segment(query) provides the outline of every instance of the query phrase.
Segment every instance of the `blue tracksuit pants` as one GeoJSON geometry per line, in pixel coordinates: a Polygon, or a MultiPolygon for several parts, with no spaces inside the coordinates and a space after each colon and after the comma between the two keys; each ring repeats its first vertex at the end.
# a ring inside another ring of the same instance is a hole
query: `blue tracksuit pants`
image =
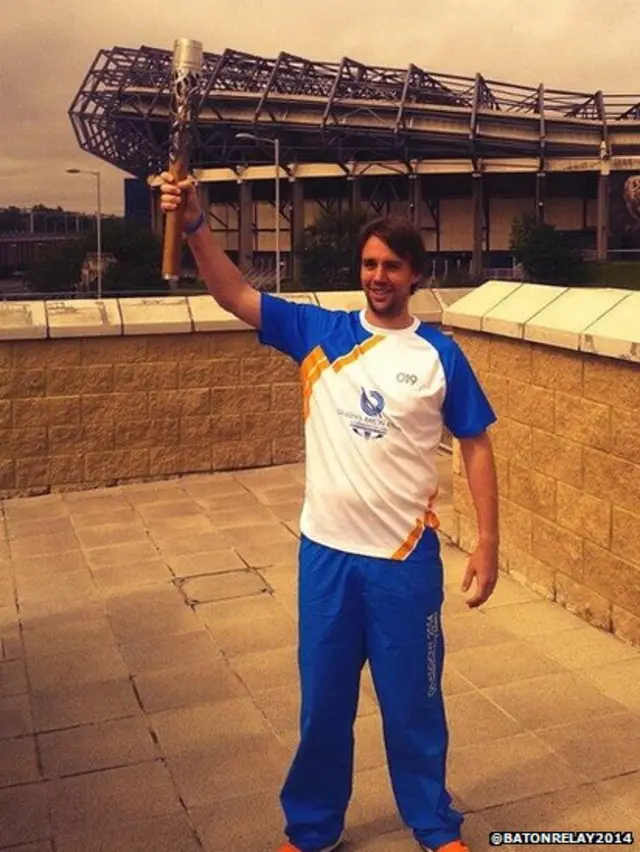
{"type": "Polygon", "coordinates": [[[381,710],[387,756],[394,794],[401,816],[419,841],[433,848],[460,837],[461,815],[453,808],[444,783],[448,737],[441,687],[444,652],[440,615],[443,597],[442,566],[436,534],[420,543],[421,558],[397,561],[346,554],[301,538],[299,576],[299,664],[302,694],[300,743],[281,794],[289,839],[304,852],[313,852],[337,841],[343,829],[352,789],[354,742],[353,727],[356,716],[361,669],[368,659],[381,710]]]}

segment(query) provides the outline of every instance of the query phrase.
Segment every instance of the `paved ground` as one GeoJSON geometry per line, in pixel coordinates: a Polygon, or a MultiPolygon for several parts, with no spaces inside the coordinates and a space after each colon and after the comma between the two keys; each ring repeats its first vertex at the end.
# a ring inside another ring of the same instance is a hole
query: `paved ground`
{"type": "MultiPolygon", "coordinates": [[[[0,555],[0,848],[32,852],[271,852],[282,836],[277,794],[295,742],[298,706],[295,658],[295,586],[296,520],[302,495],[303,468],[290,467],[5,502],[0,555]]],[[[466,836],[475,852],[487,849],[490,830],[633,830],[640,834],[640,654],[503,577],[491,603],[481,612],[467,612],[457,593],[465,556],[445,543],[448,590],[445,623],[449,652],[446,675],[451,741],[450,783],[458,805],[467,813],[466,836]]],[[[365,676],[357,725],[357,773],[345,852],[407,852],[416,848],[397,818],[384,764],[379,717],[370,678],[365,676]]]]}

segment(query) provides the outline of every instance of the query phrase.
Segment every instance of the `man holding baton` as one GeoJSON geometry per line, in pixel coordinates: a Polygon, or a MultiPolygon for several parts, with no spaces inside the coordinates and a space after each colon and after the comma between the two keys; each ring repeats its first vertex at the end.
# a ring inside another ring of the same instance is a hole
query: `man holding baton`
{"type": "Polygon", "coordinates": [[[193,180],[177,181],[165,173],[161,190],[161,209],[167,214],[181,206],[185,234],[209,292],[223,308],[258,330],[260,342],[292,356],[299,364],[303,386],[306,450],[306,485],[299,557],[299,662],[302,696],[300,742],[281,794],[288,840],[279,852],[324,852],[339,848],[352,789],[354,736],[361,670],[368,660],[380,705],[389,770],[398,809],[422,849],[467,852],[461,837],[462,816],[454,809],[445,783],[448,734],[441,685],[444,651],[440,614],[445,592],[438,536],[436,455],[444,425],[459,439],[478,522],[478,542],[461,583],[470,608],[486,602],[497,582],[498,506],[495,466],[487,429],[496,418],[462,351],[453,340],[411,316],[408,303],[424,272],[425,252],[420,233],[405,219],[380,219],[366,225],[357,244],[358,269],[368,308],[350,313],[294,303],[254,290],[212,237],[198,202],[193,180]]]}

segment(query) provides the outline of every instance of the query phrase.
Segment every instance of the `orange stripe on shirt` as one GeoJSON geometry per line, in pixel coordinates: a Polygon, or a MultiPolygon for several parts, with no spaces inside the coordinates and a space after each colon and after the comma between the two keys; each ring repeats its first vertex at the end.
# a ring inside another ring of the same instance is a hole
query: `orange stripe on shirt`
{"type": "Polygon", "coordinates": [[[412,552],[415,548],[420,539],[425,528],[438,529],[440,525],[439,519],[432,509],[433,504],[438,492],[438,488],[429,501],[428,507],[423,516],[417,519],[414,527],[400,547],[394,553],[391,558],[395,560],[402,560],[412,552]]]}
{"type": "Polygon", "coordinates": [[[302,362],[300,366],[300,371],[303,388],[303,414],[305,421],[308,417],[310,408],[310,400],[315,382],[318,380],[323,371],[329,367],[330,365],[321,347],[317,345],[302,362]]]}
{"type": "Polygon", "coordinates": [[[350,352],[336,360],[333,364],[333,371],[338,372],[356,360],[379,343],[385,339],[384,335],[376,335],[369,338],[362,344],[357,344],[350,352]]]}

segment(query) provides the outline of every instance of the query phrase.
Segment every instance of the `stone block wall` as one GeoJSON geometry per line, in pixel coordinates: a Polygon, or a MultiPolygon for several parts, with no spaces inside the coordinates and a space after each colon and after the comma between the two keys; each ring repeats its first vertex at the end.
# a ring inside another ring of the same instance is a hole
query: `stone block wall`
{"type": "MultiPolygon", "coordinates": [[[[640,645],[640,367],[638,363],[474,331],[456,328],[455,335],[476,370],[500,420],[491,431],[499,475],[501,526],[501,568],[576,613],[587,621],[640,645]]],[[[475,528],[474,513],[457,444],[454,450],[454,505],[453,538],[465,551],[473,549],[475,528]]]]}
{"type": "MultiPolygon", "coordinates": [[[[257,333],[221,308],[210,296],[172,297],[157,298],[15,302],[0,302],[0,497],[34,495],[49,491],[82,489],[186,474],[299,462],[303,459],[303,420],[298,368],[294,361],[258,343],[257,333]]],[[[284,294],[282,298],[330,309],[357,310],[366,304],[362,291],[284,294]]],[[[468,291],[418,291],[412,298],[412,312],[426,321],[439,323],[444,308],[468,291]]]]}
{"type": "Polygon", "coordinates": [[[105,486],[132,480],[160,478],[181,474],[224,470],[300,461],[303,449],[301,397],[296,364],[287,358],[259,344],[255,331],[234,331],[24,340],[0,340],[0,497],[105,486]]]}

